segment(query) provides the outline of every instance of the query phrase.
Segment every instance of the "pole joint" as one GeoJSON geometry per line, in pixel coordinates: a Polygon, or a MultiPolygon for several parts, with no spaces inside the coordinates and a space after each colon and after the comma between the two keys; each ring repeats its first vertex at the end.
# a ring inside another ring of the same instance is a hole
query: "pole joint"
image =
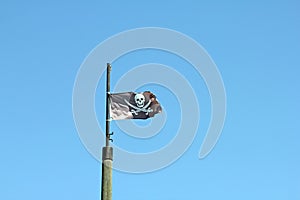
{"type": "Polygon", "coordinates": [[[102,152],[102,161],[109,160],[111,160],[112,162],[113,158],[113,148],[111,147],[103,147],[102,152]]]}

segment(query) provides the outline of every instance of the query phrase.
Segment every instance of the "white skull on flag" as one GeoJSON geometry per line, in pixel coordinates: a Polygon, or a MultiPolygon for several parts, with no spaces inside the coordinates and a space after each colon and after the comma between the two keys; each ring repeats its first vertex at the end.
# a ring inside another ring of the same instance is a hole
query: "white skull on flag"
{"type": "Polygon", "coordinates": [[[134,99],[137,106],[137,107],[141,108],[144,107],[145,99],[144,95],[140,93],[139,93],[135,95],[134,99]]]}

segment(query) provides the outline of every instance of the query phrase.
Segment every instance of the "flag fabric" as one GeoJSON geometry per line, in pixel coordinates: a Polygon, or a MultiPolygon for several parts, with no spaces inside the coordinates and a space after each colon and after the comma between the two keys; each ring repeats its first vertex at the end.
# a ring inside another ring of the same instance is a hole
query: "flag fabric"
{"type": "Polygon", "coordinates": [[[144,91],[146,92],[140,93],[129,92],[109,94],[110,110],[110,115],[111,119],[115,120],[132,119],[146,119],[150,117],[152,117],[156,114],[162,112],[162,109],[154,94],[148,91],[144,91]]]}

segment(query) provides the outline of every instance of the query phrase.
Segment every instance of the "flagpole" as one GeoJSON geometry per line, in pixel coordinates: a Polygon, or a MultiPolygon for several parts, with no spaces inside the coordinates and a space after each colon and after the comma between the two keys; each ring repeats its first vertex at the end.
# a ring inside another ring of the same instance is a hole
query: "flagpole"
{"type": "Polygon", "coordinates": [[[110,146],[109,145],[110,137],[110,104],[109,100],[110,88],[110,77],[111,67],[110,63],[107,63],[107,71],[106,76],[107,74],[106,79],[107,83],[106,84],[106,147],[110,146]]]}
{"type": "Polygon", "coordinates": [[[109,146],[109,143],[112,139],[109,137],[113,134],[111,133],[110,132],[110,119],[111,121],[110,114],[110,104],[109,100],[110,90],[110,76],[111,66],[108,62],[107,64],[107,68],[106,87],[106,138],[105,147],[103,147],[102,152],[102,171],[101,196],[101,200],[112,200],[112,172],[113,152],[113,148],[109,146]]]}

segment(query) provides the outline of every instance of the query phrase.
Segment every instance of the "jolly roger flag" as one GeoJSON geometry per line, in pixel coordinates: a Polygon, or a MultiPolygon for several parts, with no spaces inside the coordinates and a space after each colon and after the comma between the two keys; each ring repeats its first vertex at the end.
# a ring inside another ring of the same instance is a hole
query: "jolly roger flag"
{"type": "Polygon", "coordinates": [[[113,120],[134,119],[146,119],[150,117],[152,117],[156,114],[162,112],[162,109],[154,94],[148,91],[141,93],[128,92],[120,93],[109,94],[110,110],[110,116],[113,120]]]}

